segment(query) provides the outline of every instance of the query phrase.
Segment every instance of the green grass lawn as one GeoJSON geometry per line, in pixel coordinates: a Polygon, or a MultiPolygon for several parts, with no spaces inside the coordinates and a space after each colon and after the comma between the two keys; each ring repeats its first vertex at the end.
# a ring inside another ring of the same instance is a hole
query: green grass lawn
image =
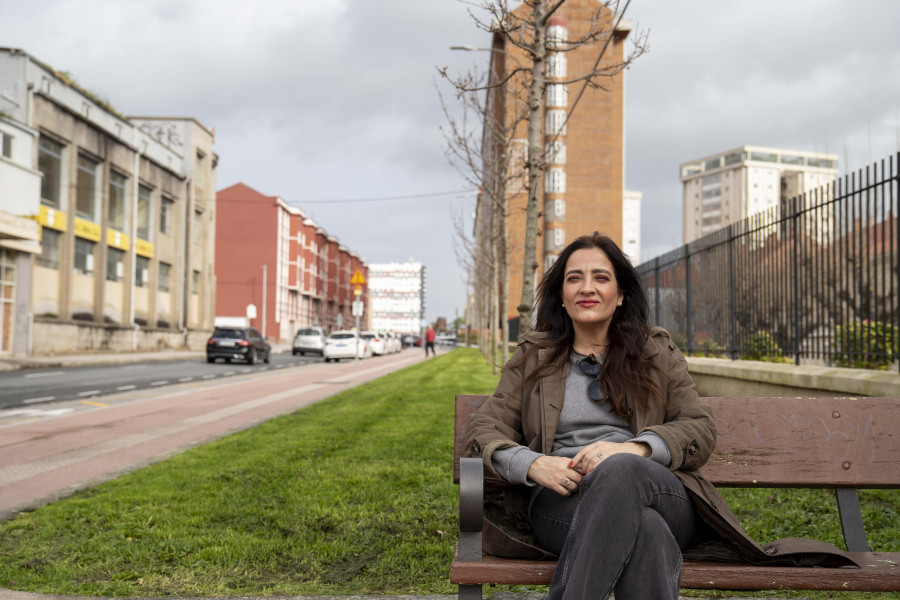
{"type": "MultiPolygon", "coordinates": [[[[0,587],[47,593],[133,597],[164,596],[454,593],[447,573],[456,540],[457,491],[451,480],[453,396],[458,393],[491,392],[498,381],[476,349],[457,349],[285,416],[184,453],[0,524],[0,587]]],[[[792,535],[808,535],[842,545],[834,502],[826,491],[724,490],[748,531],[761,541],[792,535]]],[[[875,550],[900,551],[900,495],[893,492],[866,492],[862,499],[871,544],[875,550]]],[[[892,595],[801,593],[809,598],[888,598],[892,595]]]]}

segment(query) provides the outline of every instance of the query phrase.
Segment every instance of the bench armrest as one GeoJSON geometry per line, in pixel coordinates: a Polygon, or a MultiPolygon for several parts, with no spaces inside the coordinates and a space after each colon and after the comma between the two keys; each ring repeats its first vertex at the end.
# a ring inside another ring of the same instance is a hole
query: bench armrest
{"type": "Polygon", "coordinates": [[[460,458],[459,499],[459,559],[463,561],[482,561],[483,491],[483,476],[484,466],[480,458],[460,458]]]}

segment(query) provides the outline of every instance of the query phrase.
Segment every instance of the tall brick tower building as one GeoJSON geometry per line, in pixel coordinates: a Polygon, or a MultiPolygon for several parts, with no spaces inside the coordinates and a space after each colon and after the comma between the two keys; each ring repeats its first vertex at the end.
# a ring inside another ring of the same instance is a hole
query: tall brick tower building
{"type": "MultiPolygon", "coordinates": [[[[547,34],[549,49],[547,57],[543,131],[547,166],[541,188],[543,195],[536,260],[538,264],[537,282],[566,244],[580,235],[597,231],[611,235],[618,243],[622,244],[624,179],[624,74],[602,78],[602,88],[587,87],[567,122],[565,118],[584,84],[579,79],[592,70],[605,44],[605,39],[573,48],[573,42],[587,35],[599,4],[596,0],[572,0],[565,3],[548,21],[547,34]]],[[[508,166],[513,179],[505,179],[508,208],[509,294],[505,315],[510,321],[510,338],[514,339],[518,331],[518,306],[521,300],[527,183],[524,173],[524,161],[527,151],[527,122],[523,119],[526,78],[515,69],[530,69],[531,62],[522,49],[510,43],[500,34],[494,34],[489,80],[496,86],[488,90],[486,118],[501,121],[514,131],[508,166]]],[[[625,40],[630,31],[630,23],[622,19],[605,49],[599,68],[621,64],[625,58],[625,40]]],[[[483,150],[486,186],[503,175],[490,172],[489,164],[503,164],[496,156],[503,149],[485,137],[483,150]]],[[[492,228],[484,225],[492,218],[489,202],[480,202],[476,214],[476,235],[491,236],[492,228]]],[[[602,16],[610,30],[616,21],[616,15],[608,11],[602,16]]],[[[525,4],[516,11],[530,10],[525,4]]]]}

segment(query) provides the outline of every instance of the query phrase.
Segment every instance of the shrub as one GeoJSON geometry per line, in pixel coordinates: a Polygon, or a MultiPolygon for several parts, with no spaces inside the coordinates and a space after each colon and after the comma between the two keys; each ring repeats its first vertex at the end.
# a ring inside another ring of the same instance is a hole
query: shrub
{"type": "Polygon", "coordinates": [[[741,355],[741,359],[769,362],[792,362],[791,359],[783,356],[783,352],[769,331],[759,330],[747,337],[744,342],[741,355]]]}
{"type": "Polygon", "coordinates": [[[836,327],[833,340],[834,351],[831,356],[832,360],[836,366],[844,367],[870,369],[887,369],[894,360],[894,344],[897,337],[896,326],[877,321],[864,320],[860,323],[851,323],[836,327]]]}

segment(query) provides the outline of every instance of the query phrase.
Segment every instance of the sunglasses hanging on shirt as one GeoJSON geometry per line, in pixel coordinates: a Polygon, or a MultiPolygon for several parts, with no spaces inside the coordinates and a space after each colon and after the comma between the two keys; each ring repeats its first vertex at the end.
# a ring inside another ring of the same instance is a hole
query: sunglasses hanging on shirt
{"type": "Polygon", "coordinates": [[[604,400],[604,395],[602,386],[599,380],[600,364],[594,355],[592,353],[578,362],[581,372],[585,375],[594,378],[588,386],[588,395],[590,399],[596,402],[600,402],[604,400]]]}

